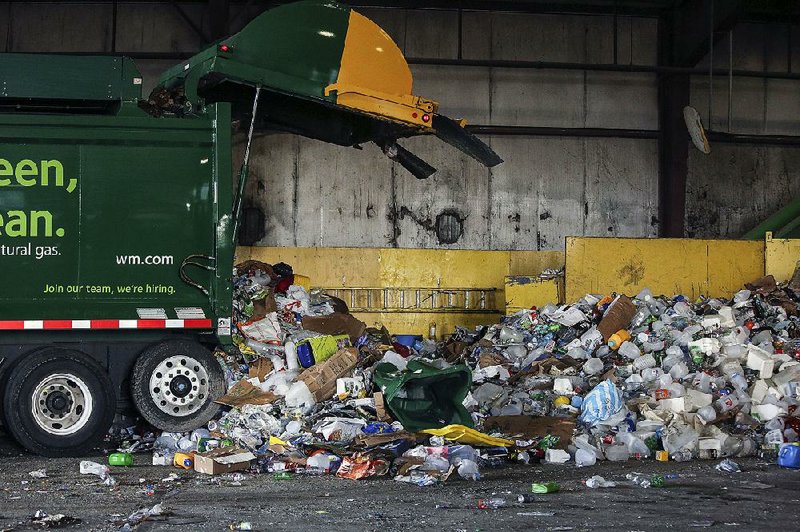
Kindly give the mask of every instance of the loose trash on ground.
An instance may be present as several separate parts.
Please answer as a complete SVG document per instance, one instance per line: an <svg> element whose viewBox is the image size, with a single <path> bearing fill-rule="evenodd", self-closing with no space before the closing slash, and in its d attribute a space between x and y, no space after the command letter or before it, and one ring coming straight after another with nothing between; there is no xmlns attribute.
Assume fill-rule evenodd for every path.
<svg viewBox="0 0 800 532"><path fill-rule="evenodd" d="M236 268L235 295L236 353L216 353L226 376L228 393L218 401L226 407L206 428L184 434L162 433L149 445L133 446L138 450L151 449L154 464L171 464L212 474L242 471L273 474L276 480L306 475L331 475L352 480L384 476L420 486L436 485L453 477L479 481L487 468L505 463L592 466L601 461L723 459L718 468L728 472L732 458L757 455L775 462L781 454L784 467L798 467L800 417L796 416L800 378L800 295L785 286L759 281L736 293L731 300L658 296L645 289L632 298L614 294L588 295L572 304L522 310L488 326L458 329L440 342L368 327L350 314L344 301L293 284L292 267L250 261ZM627 480L640 487L660 486L670 478L631 474ZM610 487L615 483L593 475L585 484L589 487ZM533 484L534 493L552 493L559 486L546 482ZM91 471L103 479L109 473Z"/></svg>

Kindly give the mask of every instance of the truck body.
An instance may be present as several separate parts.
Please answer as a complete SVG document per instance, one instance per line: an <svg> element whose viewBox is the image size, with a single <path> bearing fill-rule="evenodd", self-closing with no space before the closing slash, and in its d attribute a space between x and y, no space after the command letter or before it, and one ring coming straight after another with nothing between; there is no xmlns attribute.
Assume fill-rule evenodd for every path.
<svg viewBox="0 0 800 532"><path fill-rule="evenodd" d="M487 146L462 130L461 124L437 114L437 103L411 95L411 74L397 47L374 23L348 8L331 2L308 1L283 6L261 15L238 34L213 45L167 72L148 99L141 96L142 77L128 58L0 53L0 260L4 273L0 280L0 415L6 428L28 449L45 454L80 454L105 434L117 409L132 404L147 421L164 430L186 430L205 424L218 410L213 400L224 391L223 375L210 350L231 344L231 279L240 206L247 173L247 154L235 184L230 141L237 128L247 134L248 151L254 131L288 131L346 146L374 142L417 177L427 177L434 169L397 144L398 138L433 133L487 165L501 161Z"/></svg>

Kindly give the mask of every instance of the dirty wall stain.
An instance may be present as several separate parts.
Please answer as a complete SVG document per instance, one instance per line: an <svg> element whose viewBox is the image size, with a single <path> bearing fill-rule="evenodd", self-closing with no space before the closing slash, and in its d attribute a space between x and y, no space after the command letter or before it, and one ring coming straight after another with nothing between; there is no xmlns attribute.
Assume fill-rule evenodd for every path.
<svg viewBox="0 0 800 532"><path fill-rule="evenodd" d="M644 263L640 257L632 257L628 262L617 271L618 275L625 285L637 285L643 280L645 273Z"/></svg>

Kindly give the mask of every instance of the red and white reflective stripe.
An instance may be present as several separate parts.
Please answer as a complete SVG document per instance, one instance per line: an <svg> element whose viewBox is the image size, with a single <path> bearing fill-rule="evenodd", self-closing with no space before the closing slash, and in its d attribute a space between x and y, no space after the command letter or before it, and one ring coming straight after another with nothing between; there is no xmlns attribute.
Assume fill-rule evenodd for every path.
<svg viewBox="0 0 800 532"><path fill-rule="evenodd" d="M101 329L212 329L212 320L208 319L143 319L130 320L100 319L98 320L0 320L0 330L76 330Z"/></svg>

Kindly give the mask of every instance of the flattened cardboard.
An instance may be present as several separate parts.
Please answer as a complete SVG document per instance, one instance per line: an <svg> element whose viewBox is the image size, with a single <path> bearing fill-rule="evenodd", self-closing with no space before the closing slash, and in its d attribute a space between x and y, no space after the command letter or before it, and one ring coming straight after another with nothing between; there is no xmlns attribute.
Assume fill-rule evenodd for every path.
<svg viewBox="0 0 800 532"><path fill-rule="evenodd" d="M252 453L243 449L236 447L225 447L212 450L206 453L197 453L195 456L194 465L195 471L206 474L215 475L248 469L252 460L256 458Z"/></svg>
<svg viewBox="0 0 800 532"><path fill-rule="evenodd" d="M379 421L391 423L393 419L386 408L383 392L377 392L373 394L373 397L375 405L376 415Z"/></svg>
<svg viewBox="0 0 800 532"><path fill-rule="evenodd" d="M262 405L269 404L275 401L279 397L270 392L266 392L255 386L246 380L241 380L232 386L225 395L214 401L225 406L238 407L249 404L254 405Z"/></svg>
<svg viewBox="0 0 800 532"><path fill-rule="evenodd" d="M486 432L499 431L508 436L521 435L525 440L548 435L558 436L560 439L555 448L566 449L573 435L575 424L573 420L555 417L537 417L521 415L514 416L497 416L487 417L484 421L484 428Z"/></svg>
<svg viewBox="0 0 800 532"><path fill-rule="evenodd" d="M336 391L336 383L337 379L348 375L351 370L355 367L358 361L358 350L354 348L346 348L340 350L334 355L322 363L311 367L305 370L298 376L298 380L304 381L317 402L323 401L332 398Z"/></svg>
<svg viewBox="0 0 800 532"><path fill-rule="evenodd" d="M365 447L372 447L403 439L404 439L414 443L418 440L415 435L406 431L399 431L394 433L372 434L359 434L356 439L356 444Z"/></svg>
<svg viewBox="0 0 800 532"><path fill-rule="evenodd" d="M607 341L613 334L622 329L627 329L636 313L637 309L633 302L626 295L620 295L608 307L602 319L596 329L602 334L604 341Z"/></svg>
<svg viewBox="0 0 800 532"><path fill-rule="evenodd" d="M250 364L250 366L248 374L250 378L257 378L263 382L267 376L274 370L274 366L271 360L267 358L258 358Z"/></svg>
<svg viewBox="0 0 800 532"><path fill-rule="evenodd" d="M366 331L366 324L362 322L350 314L338 313L334 313L324 316L305 316L302 321L303 328L312 331L331 336L344 335L348 335L354 344Z"/></svg>

